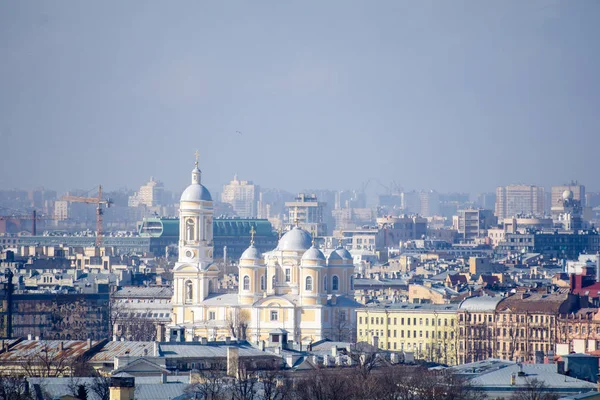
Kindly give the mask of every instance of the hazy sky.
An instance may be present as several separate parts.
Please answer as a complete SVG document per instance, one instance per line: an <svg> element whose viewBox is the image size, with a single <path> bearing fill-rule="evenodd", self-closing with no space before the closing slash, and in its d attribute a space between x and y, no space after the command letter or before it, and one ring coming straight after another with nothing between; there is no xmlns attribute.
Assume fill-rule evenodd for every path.
<svg viewBox="0 0 600 400"><path fill-rule="evenodd" d="M204 182L214 193L237 172L241 179L250 179L264 187L279 187L293 191L305 188L356 188L373 176L409 188L445 191L482 191L510 183L557 184L577 178L590 189L600 189L598 158L600 143L600 0L402 1L94 1L0 1L0 86L1 188L46 186L60 189L91 188L101 182L106 188L139 187L152 175L176 191L188 183L196 149L200 151Z"/></svg>

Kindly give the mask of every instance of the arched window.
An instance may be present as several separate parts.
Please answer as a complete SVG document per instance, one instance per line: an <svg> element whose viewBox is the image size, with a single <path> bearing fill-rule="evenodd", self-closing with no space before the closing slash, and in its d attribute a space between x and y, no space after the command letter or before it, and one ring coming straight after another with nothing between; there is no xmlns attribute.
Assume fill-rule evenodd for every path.
<svg viewBox="0 0 600 400"><path fill-rule="evenodd" d="M195 225L193 219L189 218L191 219L187 219L186 224L186 237L188 241L194 241L195 239L195 235L194 233L195 229Z"/></svg>
<svg viewBox="0 0 600 400"><path fill-rule="evenodd" d="M273 275L272 280L272 285L273 289L275 287L277 282L276 275Z"/></svg>
<svg viewBox="0 0 600 400"><path fill-rule="evenodd" d="M354 290L354 276L351 276L350 279L350 290Z"/></svg>
<svg viewBox="0 0 600 400"><path fill-rule="evenodd" d="M260 280L260 287L261 291L265 291L266 289L266 282L265 275L261 275Z"/></svg>
<svg viewBox="0 0 600 400"><path fill-rule="evenodd" d="M339 278L337 276L333 276L332 279L332 290L335 291L339 290Z"/></svg>
<svg viewBox="0 0 600 400"><path fill-rule="evenodd" d="M208 292L209 294L213 292L213 282L214 281L210 280L208 282Z"/></svg>
<svg viewBox="0 0 600 400"><path fill-rule="evenodd" d="M191 302L193 299L193 287L192 282L188 280L185 284L185 298L186 302Z"/></svg>
<svg viewBox="0 0 600 400"><path fill-rule="evenodd" d="M243 290L250 290L250 280L249 276L245 275L243 279Z"/></svg>
<svg viewBox="0 0 600 400"><path fill-rule="evenodd" d="M328 278L329 277L325 276L323 282L323 290L326 292L328 289Z"/></svg>
<svg viewBox="0 0 600 400"><path fill-rule="evenodd" d="M305 287L306 291L312 291L313 289L313 278L311 276L307 276L306 279L306 283Z"/></svg>

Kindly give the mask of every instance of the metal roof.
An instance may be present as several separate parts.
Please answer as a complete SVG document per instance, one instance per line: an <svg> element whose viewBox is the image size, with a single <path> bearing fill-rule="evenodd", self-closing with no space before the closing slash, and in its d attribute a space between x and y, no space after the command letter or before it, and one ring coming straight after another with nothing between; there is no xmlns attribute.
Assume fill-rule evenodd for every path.
<svg viewBox="0 0 600 400"><path fill-rule="evenodd" d="M171 299L173 295L173 287L162 287L158 286L144 287L138 287L130 286L128 287L124 287L120 289L114 293L114 297L121 298L158 298Z"/></svg>
<svg viewBox="0 0 600 400"><path fill-rule="evenodd" d="M239 357L278 357L273 354L264 352L245 344L243 345L236 344L224 345L203 345L195 342L175 343L160 343L160 350L163 357L168 358L227 358L227 347L235 347L239 349Z"/></svg>
<svg viewBox="0 0 600 400"><path fill-rule="evenodd" d="M0 364L7 363L21 362L33 356L46 352L52 357L75 358L81 356L90 349L87 341L71 340L64 341L58 340L23 340L11 348L5 353L0 353ZM101 343L100 341L91 341L91 347L93 348ZM62 343L63 350L59 350Z"/></svg>
<svg viewBox="0 0 600 400"><path fill-rule="evenodd" d="M459 310L469 311L474 312L491 312L495 311L498 304L504 297L497 296L499 297L485 296L479 296L475 297L471 297L464 300L460 303Z"/></svg>
<svg viewBox="0 0 600 400"><path fill-rule="evenodd" d="M154 342L128 341L110 341L100 351L90 358L89 362L94 363L113 362L115 357L123 356L141 357L147 355L153 356L153 352Z"/></svg>

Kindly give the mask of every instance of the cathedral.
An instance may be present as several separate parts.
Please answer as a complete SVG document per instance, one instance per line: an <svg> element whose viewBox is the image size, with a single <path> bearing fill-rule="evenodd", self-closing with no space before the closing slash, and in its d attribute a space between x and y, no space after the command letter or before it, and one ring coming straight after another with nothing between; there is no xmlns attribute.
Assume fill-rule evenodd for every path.
<svg viewBox="0 0 600 400"><path fill-rule="evenodd" d="M210 192L201 184L201 172L196 161L192 174L192 181L182 194L180 202L179 258L173 270L172 322L168 330L168 340L183 341L204 340L224 340L227 336L256 342L284 337L289 341L306 344L326 338L349 341L355 334L355 309L361 305L353 300L353 260L348 251L340 247L330 252L327 257L315 244L313 236L296 225L282 235L276 248L269 252L261 254L253 244L254 231L251 231L251 241L239 260L239 293L221 293L217 290L220 273L219 268L213 262L213 234L212 230L213 206ZM286 336L272 336L271 332L279 332Z"/></svg>

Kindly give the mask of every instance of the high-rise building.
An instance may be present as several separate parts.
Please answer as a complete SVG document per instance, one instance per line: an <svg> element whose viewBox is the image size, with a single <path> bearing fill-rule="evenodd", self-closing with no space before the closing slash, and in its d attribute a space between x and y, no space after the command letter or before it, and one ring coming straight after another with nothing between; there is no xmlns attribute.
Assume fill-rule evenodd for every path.
<svg viewBox="0 0 600 400"><path fill-rule="evenodd" d="M128 203L129 207L137 207L141 206L152 207L156 207L162 205L163 201L164 186L162 182L156 181L151 177L149 182L145 185L141 186L139 191L130 196Z"/></svg>
<svg viewBox="0 0 600 400"><path fill-rule="evenodd" d="M221 202L231 204L238 216L245 218L252 218L257 216L257 204L260 188L251 181L238 180L237 174L230 183L223 186L223 191L221 194Z"/></svg>
<svg viewBox="0 0 600 400"><path fill-rule="evenodd" d="M528 215L539 216L544 215L544 188L533 185L511 185L498 187L496 191L496 208L495 213L499 220L503 220L504 218L511 217L518 215Z"/></svg>
<svg viewBox="0 0 600 400"><path fill-rule="evenodd" d="M497 224L497 219L491 210L477 209L468 209L464 210L460 210L454 220L454 227L465 241L471 241L477 238L485 237L487 234L487 230Z"/></svg>
<svg viewBox="0 0 600 400"><path fill-rule="evenodd" d="M409 192L402 192L400 196L401 198L401 207L405 213L410 214L417 214L421 212L421 203L419 193L415 191Z"/></svg>
<svg viewBox="0 0 600 400"><path fill-rule="evenodd" d="M435 191L431 190L429 191L422 191L419 193L420 205L420 214L425 217L429 217L441 214L440 213L440 195Z"/></svg>
<svg viewBox="0 0 600 400"><path fill-rule="evenodd" d="M287 225L290 227L296 225L310 232L315 231L316 236L323 236L327 234L327 226L324 220L324 215L323 211L327 203L318 201L317 196L313 194L307 194L301 193L292 201L284 203L288 209L289 220Z"/></svg>

